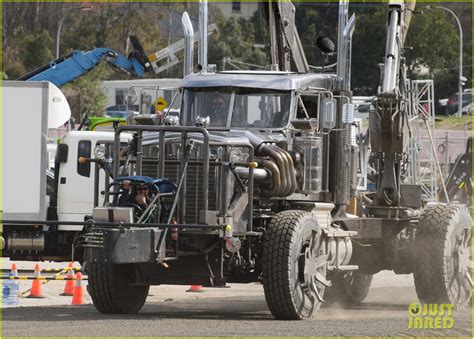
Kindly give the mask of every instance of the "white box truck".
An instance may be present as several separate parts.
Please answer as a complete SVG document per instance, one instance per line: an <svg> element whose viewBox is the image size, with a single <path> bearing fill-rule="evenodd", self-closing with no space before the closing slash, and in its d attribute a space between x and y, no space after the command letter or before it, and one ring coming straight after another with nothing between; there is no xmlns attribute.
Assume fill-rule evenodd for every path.
<svg viewBox="0 0 474 339"><path fill-rule="evenodd" d="M2 225L0 241L2 256L17 260L70 260L74 237L82 230L82 226L65 224L45 223L44 220L66 222L84 221L84 216L90 214L94 206L94 165L89 162L79 163L79 157L92 158L95 146L100 143L113 142L114 132L70 131L58 146L54 169L48 171L47 128L57 128L70 118L70 109L65 97L57 87L48 82L3 81L1 89L2 93L2 154L1 201ZM8 224L9 220L24 221L24 225ZM102 170L101 179L103 188L104 174Z"/></svg>

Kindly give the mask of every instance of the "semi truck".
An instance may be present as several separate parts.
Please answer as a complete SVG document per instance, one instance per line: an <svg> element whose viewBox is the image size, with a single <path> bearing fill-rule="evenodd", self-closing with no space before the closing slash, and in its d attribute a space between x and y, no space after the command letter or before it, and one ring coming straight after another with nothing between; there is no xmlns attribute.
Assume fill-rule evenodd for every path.
<svg viewBox="0 0 474 339"><path fill-rule="evenodd" d="M391 270L398 274L413 273L418 298L424 303L448 303L460 308L467 306L472 296L472 219L465 206L449 203L426 204L420 186L405 183L409 129L404 42L415 4L411 2L390 1L387 6L387 39L383 68L374 111L369 112L371 157L375 163L375 191L366 191L357 184L368 161L363 151L366 142L358 137L350 87L351 47L356 16L349 17L349 1L341 0L339 6L338 60L336 73L310 73L294 23L295 6L285 1L270 1L264 4L269 24L271 71L212 72L203 64L203 72L193 73L193 63L186 59L179 119L164 117L162 125L118 126L113 143L98 148L95 157L82 159L81 163L100 164L99 170L111 174L111 180L105 183L100 204L97 188L92 212L85 220L73 246L81 255L88 275L89 291L96 309L103 313L126 314L139 312L146 300L151 284L198 284L210 287L224 287L228 283L262 282L269 310L276 319L295 320L311 318L326 300L339 298L356 303L364 299L369 289L372 275L382 270ZM186 14L182 21L188 38L192 36L192 28ZM186 56L193 57L192 39L186 39ZM3 219L4 224L16 230L22 222ZM132 134L132 140L123 148L122 135ZM327 44L324 53L334 53L335 44Z"/></svg>

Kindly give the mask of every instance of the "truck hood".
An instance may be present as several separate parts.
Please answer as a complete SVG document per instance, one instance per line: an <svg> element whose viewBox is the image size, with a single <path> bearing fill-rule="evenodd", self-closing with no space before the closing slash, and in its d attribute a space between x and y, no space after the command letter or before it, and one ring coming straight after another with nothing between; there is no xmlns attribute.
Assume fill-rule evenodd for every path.
<svg viewBox="0 0 474 339"><path fill-rule="evenodd" d="M283 132L279 131L277 132L273 131L271 132L263 131L233 130L228 131L210 131L209 139L210 143L218 144L223 146L235 144L247 143L253 146L255 150L264 143L278 143L287 140ZM143 146L158 144L159 134L154 132L145 135L143 139ZM165 143L176 143L181 142L181 133L166 133L165 138ZM199 144L203 144L203 136L199 133L189 133L190 139Z"/></svg>

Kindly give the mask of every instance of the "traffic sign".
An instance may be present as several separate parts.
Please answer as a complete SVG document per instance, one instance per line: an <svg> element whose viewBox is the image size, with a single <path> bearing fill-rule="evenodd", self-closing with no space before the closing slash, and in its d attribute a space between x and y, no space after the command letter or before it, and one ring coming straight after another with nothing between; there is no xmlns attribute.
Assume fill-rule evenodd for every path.
<svg viewBox="0 0 474 339"><path fill-rule="evenodd" d="M152 104L154 105L157 111L162 111L166 108L168 104L166 100L162 97L158 97L156 101Z"/></svg>

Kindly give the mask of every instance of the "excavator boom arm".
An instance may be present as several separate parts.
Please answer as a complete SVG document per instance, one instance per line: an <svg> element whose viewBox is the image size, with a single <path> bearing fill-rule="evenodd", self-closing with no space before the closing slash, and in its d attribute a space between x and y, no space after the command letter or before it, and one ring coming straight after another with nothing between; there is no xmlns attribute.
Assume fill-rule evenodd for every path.
<svg viewBox="0 0 474 339"><path fill-rule="evenodd" d="M265 16L267 20L270 38L271 61L273 65L278 65L280 71L292 71L302 73L308 73L310 72L308 63L296 28L295 19L295 7L291 2L283 0L270 0L266 3L263 3Z"/></svg>
<svg viewBox="0 0 474 339"><path fill-rule="evenodd" d="M412 13L415 7L415 1L405 2L397 0L391 0L388 5L388 12L386 38L386 46L383 65L381 71L381 79L376 101L376 111L370 115L369 126L372 149L378 160L378 176L376 205L387 206L399 206L401 202L401 180L403 170L402 161L407 152L407 148L409 140L408 101L408 94L405 86L406 78L406 68L404 54L404 45L407 35Z"/></svg>
<svg viewBox="0 0 474 339"><path fill-rule="evenodd" d="M383 73L381 84L380 95L388 95L396 93L398 89L400 76L400 63L405 42L409 26L411 20L411 16L416 4L415 2L410 2L404 3L403 1L391 0L388 6L389 16L387 26L387 38Z"/></svg>
<svg viewBox="0 0 474 339"><path fill-rule="evenodd" d="M103 59L110 65L128 74L138 77L142 77L146 71L151 70L151 65L147 57L144 53L136 38L131 36L132 42L135 48L130 54L128 58L111 49L105 48L97 48L87 52L79 51L74 51L69 55L60 58L49 63L18 79L28 81L49 81L57 86L61 86L74 80L84 75L99 65Z"/></svg>

